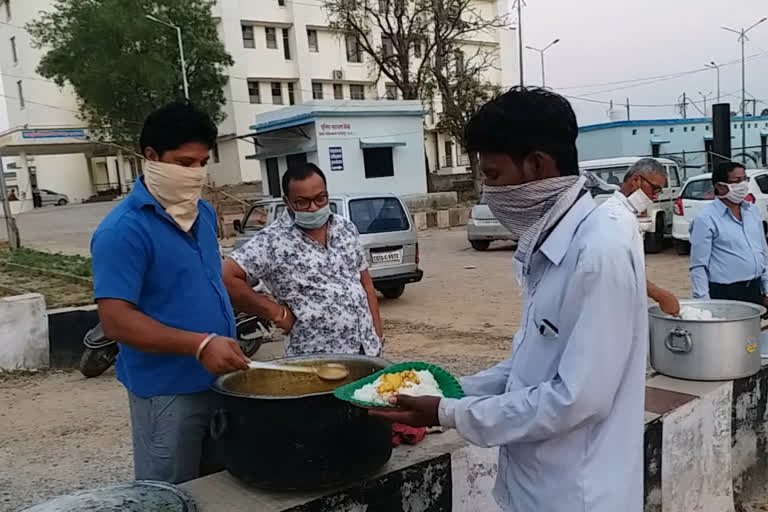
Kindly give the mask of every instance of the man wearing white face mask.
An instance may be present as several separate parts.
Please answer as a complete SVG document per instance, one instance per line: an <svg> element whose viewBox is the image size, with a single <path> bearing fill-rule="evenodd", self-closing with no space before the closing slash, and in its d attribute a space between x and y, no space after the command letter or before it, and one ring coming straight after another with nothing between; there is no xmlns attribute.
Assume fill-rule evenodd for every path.
<svg viewBox="0 0 768 512"><path fill-rule="evenodd" d="M768 254L762 220L757 207L745 201L749 188L749 179L743 166L737 163L727 162L719 165L712 174L712 182L716 198L695 217L689 228L691 248L690 267L693 297L700 298L739 300L768 306Z"/></svg>
<svg viewBox="0 0 768 512"><path fill-rule="evenodd" d="M663 165L653 158L643 158L634 163L625 174L623 187L601 206L616 214L618 219L623 219L623 229L639 229L637 215L647 210L659 196L666 182L666 173ZM679 301L673 294L649 281L646 281L648 297L657 302L664 313L672 315L679 315L680 308Z"/></svg>
<svg viewBox="0 0 768 512"><path fill-rule="evenodd" d="M234 340L235 322L230 300L222 280L216 216L211 206L200 199L210 150L216 142L217 129L210 117L187 103L172 103L147 116L139 143L146 160L144 175L136 181L130 194L100 224L91 241L95 297L103 329L108 338L119 340L120 350L116 365L117 377L128 390L132 428L135 478L179 483L216 469L208 440L210 414L214 405L214 397L209 388L215 375L248 368L248 361Z"/></svg>
<svg viewBox="0 0 768 512"><path fill-rule="evenodd" d="M355 225L341 216L331 212L325 176L316 165L309 163L289 168L282 178L284 200L288 208L286 212L231 255L224 263L224 280L237 310L269 318L290 334L286 343L286 355L327 353L379 355L381 351L381 323L375 289L368 271L368 262ZM253 290L248 283L263 279L277 302Z"/></svg>

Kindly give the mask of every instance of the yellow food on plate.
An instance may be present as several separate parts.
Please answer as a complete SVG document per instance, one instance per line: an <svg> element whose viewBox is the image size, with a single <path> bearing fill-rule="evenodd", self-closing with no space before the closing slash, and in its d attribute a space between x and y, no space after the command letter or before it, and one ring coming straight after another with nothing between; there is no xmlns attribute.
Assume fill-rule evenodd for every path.
<svg viewBox="0 0 768 512"><path fill-rule="evenodd" d="M419 384L420 380L416 372L411 370L401 372L381 375L381 382L376 389L380 395L390 394L395 395L402 388L407 387L409 383Z"/></svg>

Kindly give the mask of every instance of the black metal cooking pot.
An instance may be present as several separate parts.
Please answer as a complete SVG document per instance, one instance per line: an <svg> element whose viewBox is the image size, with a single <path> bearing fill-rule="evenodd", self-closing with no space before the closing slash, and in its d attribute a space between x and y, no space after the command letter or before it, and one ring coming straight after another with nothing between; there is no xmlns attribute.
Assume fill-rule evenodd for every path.
<svg viewBox="0 0 768 512"><path fill-rule="evenodd" d="M211 434L217 445L217 457L231 474L246 484L269 490L310 490L340 485L373 473L387 462L391 455L391 424L368 416L367 411L335 398L332 392L336 387L372 374L392 364L383 359L359 355L315 355L281 359L285 363L308 365L338 361L350 369L349 378L339 382L324 382L313 374L280 372L256 369L235 372L219 377L212 386L219 395L219 406L211 419Z"/></svg>

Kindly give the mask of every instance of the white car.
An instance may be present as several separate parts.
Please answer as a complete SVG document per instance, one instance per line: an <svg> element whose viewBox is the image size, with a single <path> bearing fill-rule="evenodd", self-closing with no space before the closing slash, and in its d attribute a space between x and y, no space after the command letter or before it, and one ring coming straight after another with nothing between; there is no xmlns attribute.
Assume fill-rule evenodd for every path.
<svg viewBox="0 0 768 512"><path fill-rule="evenodd" d="M714 189L711 179L711 172L690 178L684 185L680 196L674 201L673 218L673 244L678 254L685 255L690 253L689 230L690 223L701 210L705 206L714 200ZM751 169L746 171L747 175L750 179L749 184L749 193L746 200L757 205L763 219L764 232L768 233L768 169Z"/></svg>

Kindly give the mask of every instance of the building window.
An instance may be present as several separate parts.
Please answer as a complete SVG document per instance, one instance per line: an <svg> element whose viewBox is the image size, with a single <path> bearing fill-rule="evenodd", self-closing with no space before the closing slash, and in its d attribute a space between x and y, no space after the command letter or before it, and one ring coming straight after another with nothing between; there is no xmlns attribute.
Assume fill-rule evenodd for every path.
<svg viewBox="0 0 768 512"><path fill-rule="evenodd" d="M271 85L272 103L278 105L283 105L282 88L282 84L279 82L272 82Z"/></svg>
<svg viewBox="0 0 768 512"><path fill-rule="evenodd" d="M650 129L650 134L654 134L655 133L655 129L653 128Z"/></svg>
<svg viewBox="0 0 768 512"><path fill-rule="evenodd" d="M267 49L278 49L277 43L276 30L274 27L265 27L266 45Z"/></svg>
<svg viewBox="0 0 768 512"><path fill-rule="evenodd" d="M446 140L444 143L445 159L445 163L444 167L448 168L453 167L453 145L451 140Z"/></svg>
<svg viewBox="0 0 768 512"><path fill-rule="evenodd" d="M708 125L705 126L705 131L709 131L710 130L710 126Z"/></svg>
<svg viewBox="0 0 768 512"><path fill-rule="evenodd" d="M365 100L364 85L358 85L352 84L349 86L350 94L350 98L354 100Z"/></svg>
<svg viewBox="0 0 768 512"><path fill-rule="evenodd" d="M691 132L695 132L696 127L694 126L691 127Z"/></svg>
<svg viewBox="0 0 768 512"><path fill-rule="evenodd" d="M278 6L283 7L285 7L286 3L285 4L285 0L278 0Z"/></svg>
<svg viewBox="0 0 768 512"><path fill-rule="evenodd" d="M415 41L413 47L414 53L414 57L417 58L421 58L422 56L422 49L421 42L419 41Z"/></svg>
<svg viewBox="0 0 768 512"><path fill-rule="evenodd" d="M393 177L394 175L392 147L385 147L383 148L369 148L363 149L365 176L368 179L372 178Z"/></svg>
<svg viewBox="0 0 768 512"><path fill-rule="evenodd" d="M11 0L4 0L6 15L6 21L10 21L12 17L11 10Z"/></svg>
<svg viewBox="0 0 768 512"><path fill-rule="evenodd" d="M393 41L390 37L386 36L382 36L381 44L382 46L382 52L385 57L393 56L395 54Z"/></svg>
<svg viewBox="0 0 768 512"><path fill-rule="evenodd" d="M294 105L295 103L295 92L294 85L291 81L287 84L288 86L288 95L289 105Z"/></svg>
<svg viewBox="0 0 768 512"><path fill-rule="evenodd" d="M323 98L323 84L318 82L312 82L312 96L314 100L322 100Z"/></svg>
<svg viewBox="0 0 768 512"><path fill-rule="evenodd" d="M334 98L334 99L338 100L342 100L344 99L344 95L343 88L342 84L333 84Z"/></svg>
<svg viewBox="0 0 768 512"><path fill-rule="evenodd" d="M345 39L347 61L351 63L362 63L362 48L358 38L353 35L347 35Z"/></svg>
<svg viewBox="0 0 768 512"><path fill-rule="evenodd" d="M674 127L671 127L669 130L670 133L673 133L674 131Z"/></svg>
<svg viewBox="0 0 768 512"><path fill-rule="evenodd" d="M283 27L282 32L282 39L284 50L284 56L286 60L291 60L290 44L289 39L289 29Z"/></svg>
<svg viewBox="0 0 768 512"><path fill-rule="evenodd" d="M252 25L241 25L242 39L244 48L255 48L254 30Z"/></svg>
<svg viewBox="0 0 768 512"><path fill-rule="evenodd" d="M632 131L632 135L637 135L637 129L633 129Z"/></svg>
<svg viewBox="0 0 768 512"><path fill-rule="evenodd" d="M397 87L393 84L386 84L385 87L385 98L389 100L396 100L398 96L397 92Z"/></svg>
<svg viewBox="0 0 768 512"><path fill-rule="evenodd" d="M736 124L735 123L733 128L735 129L738 129L738 125Z"/></svg>
<svg viewBox="0 0 768 512"><path fill-rule="evenodd" d="M688 127L684 127L684 132L688 132Z"/></svg>
<svg viewBox="0 0 768 512"><path fill-rule="evenodd" d="M388 12L389 8L389 0L379 0L378 3L379 7L379 11L380 13L384 13Z"/></svg>
<svg viewBox="0 0 768 512"><path fill-rule="evenodd" d="M459 74L463 73L465 70L465 58L464 53L460 50L456 50L455 55L456 73Z"/></svg>
<svg viewBox="0 0 768 512"><path fill-rule="evenodd" d="M308 45L310 53L319 53L318 39L318 35L316 30L312 30L308 29L307 32Z"/></svg>
<svg viewBox="0 0 768 512"><path fill-rule="evenodd" d="M214 144L213 148L212 149L212 158L214 163L220 163L220 155L219 148L218 144Z"/></svg>
<svg viewBox="0 0 768 512"><path fill-rule="evenodd" d="M259 84L259 81L248 80L248 85L249 101L253 104L257 104L261 103Z"/></svg>
<svg viewBox="0 0 768 512"><path fill-rule="evenodd" d="M18 98L21 110L25 108L25 102L24 98L22 81L18 79L17 84L17 88Z"/></svg>
<svg viewBox="0 0 768 512"><path fill-rule="evenodd" d="M18 64L18 58L16 44L16 40L15 36L10 38L10 43L12 58L14 64Z"/></svg>

